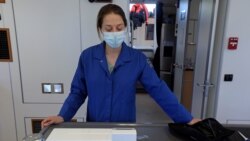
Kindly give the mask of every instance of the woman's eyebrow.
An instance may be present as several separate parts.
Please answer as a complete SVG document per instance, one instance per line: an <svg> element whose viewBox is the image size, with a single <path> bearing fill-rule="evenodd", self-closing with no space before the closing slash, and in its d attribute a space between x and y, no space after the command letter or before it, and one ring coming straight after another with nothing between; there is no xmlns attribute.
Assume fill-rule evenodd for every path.
<svg viewBox="0 0 250 141"><path fill-rule="evenodd" d="M114 25L116 26L124 26L124 24L116 24L118 25ZM107 26L112 27L113 25L110 25L108 24L103 26Z"/></svg>
<svg viewBox="0 0 250 141"><path fill-rule="evenodd" d="M116 25L118 26L124 26L124 24L122 23L120 24Z"/></svg>
<svg viewBox="0 0 250 141"><path fill-rule="evenodd" d="M112 27L112 25L103 25L107 27Z"/></svg>

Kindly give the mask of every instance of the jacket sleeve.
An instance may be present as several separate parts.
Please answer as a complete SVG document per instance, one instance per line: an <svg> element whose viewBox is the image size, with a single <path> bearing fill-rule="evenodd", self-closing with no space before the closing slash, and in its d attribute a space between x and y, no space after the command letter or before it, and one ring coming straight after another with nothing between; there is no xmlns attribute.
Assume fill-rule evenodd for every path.
<svg viewBox="0 0 250 141"><path fill-rule="evenodd" d="M157 75L152 66L149 62L148 64L147 58L143 55L142 56L140 62L142 62L142 72L140 76L140 81L146 90L150 95L160 106L170 117L174 122L179 123L187 123L192 120L193 117L191 115L184 107L184 106L179 103L176 97L168 87L166 83L163 80L159 79Z"/></svg>
<svg viewBox="0 0 250 141"><path fill-rule="evenodd" d="M71 84L71 87L70 92L63 105L58 115L63 117L64 121L68 121L72 119L72 118L76 113L79 108L84 102L87 96L85 79L84 74L84 66L83 59L84 61L83 54L82 54L79 60L77 68Z"/></svg>

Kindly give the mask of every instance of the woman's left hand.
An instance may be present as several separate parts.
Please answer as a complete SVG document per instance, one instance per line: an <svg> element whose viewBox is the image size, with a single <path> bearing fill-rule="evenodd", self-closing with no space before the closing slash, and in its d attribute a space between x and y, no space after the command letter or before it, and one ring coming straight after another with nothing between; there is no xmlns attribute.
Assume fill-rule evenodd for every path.
<svg viewBox="0 0 250 141"><path fill-rule="evenodd" d="M198 122L199 122L203 120L197 118L193 118L188 124L188 125L192 125Z"/></svg>

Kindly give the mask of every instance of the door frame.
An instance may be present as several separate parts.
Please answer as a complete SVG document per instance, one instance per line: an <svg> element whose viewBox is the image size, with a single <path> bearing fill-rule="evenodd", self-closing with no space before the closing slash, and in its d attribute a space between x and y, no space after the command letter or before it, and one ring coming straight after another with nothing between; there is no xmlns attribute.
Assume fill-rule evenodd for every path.
<svg viewBox="0 0 250 141"><path fill-rule="evenodd" d="M200 0L199 7L199 14L197 30L196 37L196 51L194 73L193 88L191 108L191 112L194 117L205 118L208 108L212 108L207 106L208 100L208 94L211 87L212 89L215 85L210 82L210 76L212 63L214 39L215 33L217 14L219 0ZM190 0L179 0L179 9L177 15L178 27L177 31L176 58L174 66L175 66L174 73L174 91L179 101L181 100L183 87L183 78L185 66L184 67L185 49L188 43L187 42L187 38L188 18L189 12L188 8L190 7ZM183 18L184 14L187 18ZM186 9L187 13L184 13Z"/></svg>
<svg viewBox="0 0 250 141"><path fill-rule="evenodd" d="M211 68L212 62L215 31L217 15L218 5L218 0L201 0L200 3L200 8L198 25L197 40L196 57L194 74L193 93L191 111L193 116L195 117L204 118L206 117L206 113L208 106L208 93L209 89L213 88L214 84L211 83L210 78Z"/></svg>
<svg viewBox="0 0 250 141"><path fill-rule="evenodd" d="M177 98L180 102L182 94L182 90L184 67L185 48L187 43L187 30L188 24L189 8L190 0L179 0L177 14L176 18L177 24L177 37L175 55L175 63L173 64L174 66L174 92L177 97Z"/></svg>

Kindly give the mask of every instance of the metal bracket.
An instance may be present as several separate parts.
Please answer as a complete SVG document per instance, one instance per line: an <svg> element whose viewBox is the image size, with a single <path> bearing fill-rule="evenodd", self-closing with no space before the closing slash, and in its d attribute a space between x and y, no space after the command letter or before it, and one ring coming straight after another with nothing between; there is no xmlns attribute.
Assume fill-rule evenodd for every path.
<svg viewBox="0 0 250 141"><path fill-rule="evenodd" d="M176 63L174 64L173 65L174 68L183 69L183 65L180 65Z"/></svg>
<svg viewBox="0 0 250 141"><path fill-rule="evenodd" d="M214 87L214 84L207 82L203 83L197 83L197 86L202 87Z"/></svg>

